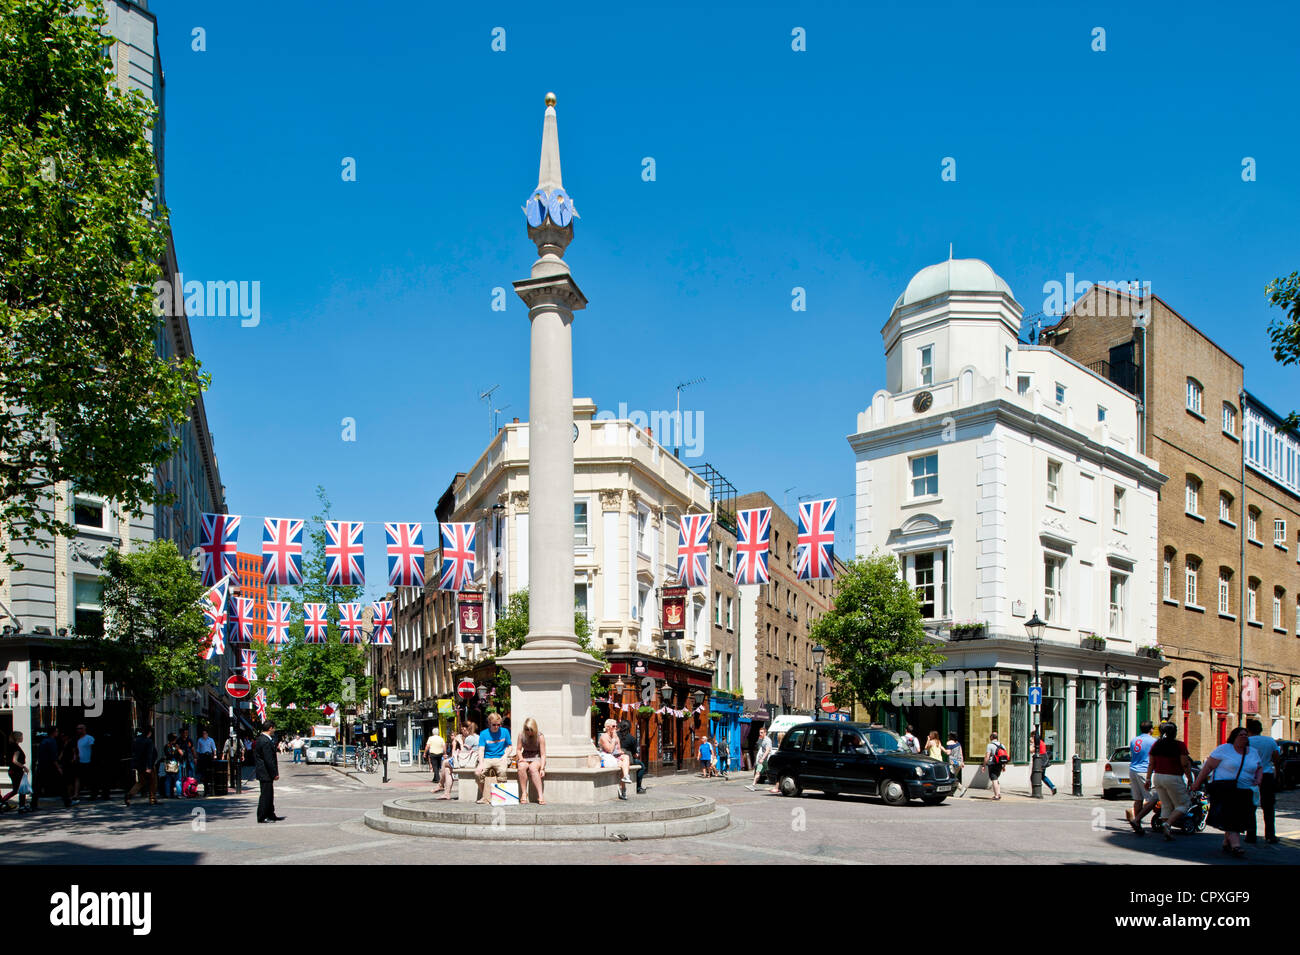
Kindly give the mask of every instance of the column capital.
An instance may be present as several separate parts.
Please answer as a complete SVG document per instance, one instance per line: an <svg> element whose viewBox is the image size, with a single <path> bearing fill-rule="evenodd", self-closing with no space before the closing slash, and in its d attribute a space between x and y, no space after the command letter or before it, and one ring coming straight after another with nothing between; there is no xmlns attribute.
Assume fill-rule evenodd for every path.
<svg viewBox="0 0 1300 955"><path fill-rule="evenodd" d="M538 277L515 281L513 287L519 296L531 310L546 307L565 310L570 312L580 310L586 307L588 301L570 275L564 274Z"/></svg>

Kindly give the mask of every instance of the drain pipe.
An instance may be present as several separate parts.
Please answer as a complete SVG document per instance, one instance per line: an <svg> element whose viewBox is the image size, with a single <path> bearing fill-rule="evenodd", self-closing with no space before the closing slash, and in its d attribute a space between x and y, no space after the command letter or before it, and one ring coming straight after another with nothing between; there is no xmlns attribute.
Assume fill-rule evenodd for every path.
<svg viewBox="0 0 1300 955"><path fill-rule="evenodd" d="M1240 529L1240 562L1241 570L1239 616L1238 706L1238 726L1244 725L1244 642L1246 626L1246 532L1248 516L1246 496L1246 443L1247 437L1245 411L1245 402L1246 394L1243 388L1239 393L1239 402L1241 422L1240 461L1241 475L1240 479L1241 509L1239 513Z"/></svg>

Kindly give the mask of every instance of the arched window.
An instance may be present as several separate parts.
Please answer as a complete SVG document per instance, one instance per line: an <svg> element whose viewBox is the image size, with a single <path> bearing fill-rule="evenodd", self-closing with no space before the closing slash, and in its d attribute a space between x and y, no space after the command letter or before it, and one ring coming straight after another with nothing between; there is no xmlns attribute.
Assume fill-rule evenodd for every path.
<svg viewBox="0 0 1300 955"><path fill-rule="evenodd" d="M1234 501L1233 496L1225 491L1220 491L1219 500L1219 518L1221 522L1235 526L1232 515L1232 508Z"/></svg>
<svg viewBox="0 0 1300 955"><path fill-rule="evenodd" d="M1199 416L1203 416L1202 409L1203 388L1200 382L1189 376L1186 381L1187 383L1187 410Z"/></svg>
<svg viewBox="0 0 1300 955"><path fill-rule="evenodd" d="M1285 589L1281 587L1275 587L1273 602L1273 627L1275 631L1285 633L1283 617L1283 608L1285 600Z"/></svg>
<svg viewBox="0 0 1300 955"><path fill-rule="evenodd" d="M1231 615L1231 597L1233 570L1222 565L1219 569L1218 584L1218 613L1226 616Z"/></svg>
<svg viewBox="0 0 1300 955"><path fill-rule="evenodd" d="M1162 595L1165 600L1173 601L1172 592L1172 570L1176 554L1175 548L1167 547L1164 550L1164 556L1162 570Z"/></svg>

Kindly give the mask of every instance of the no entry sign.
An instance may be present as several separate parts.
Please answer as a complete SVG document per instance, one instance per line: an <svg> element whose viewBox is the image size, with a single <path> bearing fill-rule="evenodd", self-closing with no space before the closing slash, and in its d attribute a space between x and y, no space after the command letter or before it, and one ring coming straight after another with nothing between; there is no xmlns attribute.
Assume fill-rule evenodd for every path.
<svg viewBox="0 0 1300 955"><path fill-rule="evenodd" d="M225 688L227 692L232 698L241 699L247 696L251 688L249 681L240 674L234 674L228 678L225 684Z"/></svg>
<svg viewBox="0 0 1300 955"><path fill-rule="evenodd" d="M831 696L828 694L821 699L821 707L824 712L829 713L833 713L837 711L837 707L831 700Z"/></svg>
<svg viewBox="0 0 1300 955"><path fill-rule="evenodd" d="M473 681L469 679L465 679L458 682L457 693L462 699L468 699L474 695L476 687Z"/></svg>

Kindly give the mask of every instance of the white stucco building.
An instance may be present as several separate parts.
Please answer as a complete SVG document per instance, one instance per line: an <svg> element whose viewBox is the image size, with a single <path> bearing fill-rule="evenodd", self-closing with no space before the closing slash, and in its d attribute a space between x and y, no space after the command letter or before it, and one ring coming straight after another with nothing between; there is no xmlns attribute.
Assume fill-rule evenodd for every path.
<svg viewBox="0 0 1300 955"><path fill-rule="evenodd" d="M594 643L608 652L628 652L677 660L710 669L713 659L705 589L692 589L683 640L665 640L658 622L658 589L676 577L677 527L682 513L706 513L712 508L708 483L632 422L596 414L596 405L588 399L575 399L574 590L576 606L587 613ZM529 586L529 493L528 422L505 424L489 446L456 487L454 521L479 521L477 574L470 586L485 591L490 631L498 589L502 607L508 595Z"/></svg>
<svg viewBox="0 0 1300 955"><path fill-rule="evenodd" d="M944 706L908 706L904 717L919 730L957 731L972 761L981 757L991 731L996 730L1017 764L1005 778L1013 786L1026 784L1032 709L1029 702L1034 655L1023 624L1035 613L1048 623L1038 657L1043 693L1041 721L1057 770L1051 776L1058 787L1069 787L1069 758L1081 755L1085 785L1096 787L1111 749L1128 741L1141 718L1156 718L1159 662L1146 654L1157 642L1157 497L1164 479L1153 460L1136 452L1137 410L1135 397L1050 348L1019 343L1022 309L1008 285L982 260L943 261L914 275L882 328L887 368L885 387L876 392L849 439L856 457L856 554L880 550L894 554L920 596L928 630L943 644L946 671L997 671L992 705L974 706L953 698Z"/></svg>

